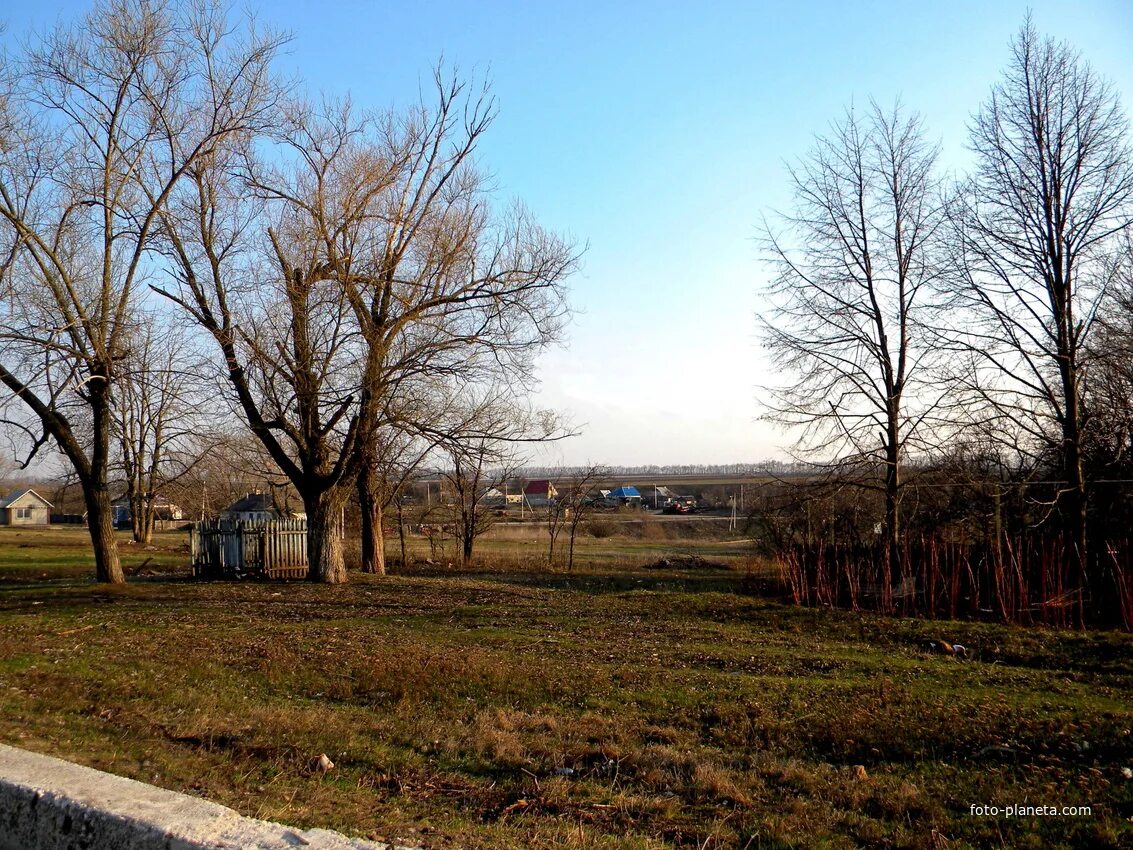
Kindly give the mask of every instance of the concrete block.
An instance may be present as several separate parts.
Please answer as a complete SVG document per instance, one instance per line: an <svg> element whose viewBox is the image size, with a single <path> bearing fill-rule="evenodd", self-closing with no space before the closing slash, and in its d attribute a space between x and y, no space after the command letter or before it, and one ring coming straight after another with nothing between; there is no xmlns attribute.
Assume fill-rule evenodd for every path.
<svg viewBox="0 0 1133 850"><path fill-rule="evenodd" d="M0 850L240 850L400 850L389 845L346 837L338 833L321 829L302 830L246 817L218 804L46 756L0 744Z"/></svg>

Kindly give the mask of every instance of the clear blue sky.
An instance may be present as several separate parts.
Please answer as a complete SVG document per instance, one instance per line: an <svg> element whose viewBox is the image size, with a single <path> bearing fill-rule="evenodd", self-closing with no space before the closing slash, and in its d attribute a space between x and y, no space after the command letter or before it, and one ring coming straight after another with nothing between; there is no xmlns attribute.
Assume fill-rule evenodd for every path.
<svg viewBox="0 0 1133 850"><path fill-rule="evenodd" d="M350 93L358 104L381 107L411 102L437 59L491 81L501 114L480 152L505 196L521 197L544 223L589 245L582 272L573 282L573 302L579 312L565 347L544 357L539 403L569 411L585 433L553 449L551 462L628 464L751 461L782 456L791 438L761 423L756 390L766 367L754 333L764 274L753 239L762 213L787 204L784 161L805 153L814 134L852 102L901 100L923 115L951 170L965 167L965 125L1007 61L1007 44L1030 7L1039 30L1070 41L1133 103L1133 3L1126 0L890 2L472 2L396 3L392 2L250 2L262 19L295 35L282 67L303 76L314 89ZM0 13L10 38L79 13L86 3L11 0Z"/></svg>

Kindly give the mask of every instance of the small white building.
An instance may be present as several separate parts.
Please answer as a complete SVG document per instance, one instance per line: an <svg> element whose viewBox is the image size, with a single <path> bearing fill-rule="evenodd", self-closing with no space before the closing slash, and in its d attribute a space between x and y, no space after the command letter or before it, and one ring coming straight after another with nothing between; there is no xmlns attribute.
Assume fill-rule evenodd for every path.
<svg viewBox="0 0 1133 850"><path fill-rule="evenodd" d="M236 501L220 512L219 519L226 520L253 522L262 522L281 518L281 514L274 505L274 501L270 495L265 493L250 493Z"/></svg>
<svg viewBox="0 0 1133 850"><path fill-rule="evenodd" d="M263 522L279 519L306 519L306 513L299 511L287 511L276 506L272 495L265 493L254 492L246 495L233 503L219 513L219 518L223 520L250 522Z"/></svg>
<svg viewBox="0 0 1133 850"><path fill-rule="evenodd" d="M15 492L0 502L0 525L17 526L45 526L49 524L52 504L31 488L26 488Z"/></svg>

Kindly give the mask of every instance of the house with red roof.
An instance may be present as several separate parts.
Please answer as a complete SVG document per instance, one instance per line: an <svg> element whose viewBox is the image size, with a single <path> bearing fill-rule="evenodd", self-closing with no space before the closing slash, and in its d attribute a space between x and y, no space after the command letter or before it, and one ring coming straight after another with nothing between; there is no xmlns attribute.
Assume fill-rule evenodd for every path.
<svg viewBox="0 0 1133 850"><path fill-rule="evenodd" d="M534 507L547 506L557 498L558 492L551 480L535 480L527 483L523 490L524 499L529 506Z"/></svg>

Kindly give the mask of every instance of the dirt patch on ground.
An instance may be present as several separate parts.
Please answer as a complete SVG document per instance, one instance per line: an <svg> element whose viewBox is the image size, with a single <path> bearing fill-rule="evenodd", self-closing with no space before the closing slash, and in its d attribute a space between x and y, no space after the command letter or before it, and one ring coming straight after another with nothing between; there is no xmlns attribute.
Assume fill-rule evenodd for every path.
<svg viewBox="0 0 1133 850"><path fill-rule="evenodd" d="M729 566L721 562L709 560L696 555L677 555L660 558L656 561L644 565L643 569L658 570L730 570Z"/></svg>

